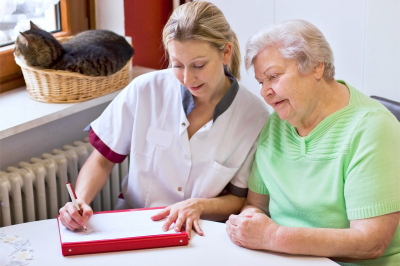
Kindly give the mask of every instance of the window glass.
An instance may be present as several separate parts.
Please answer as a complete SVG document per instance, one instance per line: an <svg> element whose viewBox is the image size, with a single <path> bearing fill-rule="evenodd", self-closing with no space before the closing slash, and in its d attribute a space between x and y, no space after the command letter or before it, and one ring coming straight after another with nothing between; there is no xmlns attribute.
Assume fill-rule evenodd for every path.
<svg viewBox="0 0 400 266"><path fill-rule="evenodd" d="M0 46L8 45L13 43L17 37L19 33L28 30L30 27L30 21L31 21L41 28L49 32L56 32L61 30L59 0L0 0Z"/></svg>

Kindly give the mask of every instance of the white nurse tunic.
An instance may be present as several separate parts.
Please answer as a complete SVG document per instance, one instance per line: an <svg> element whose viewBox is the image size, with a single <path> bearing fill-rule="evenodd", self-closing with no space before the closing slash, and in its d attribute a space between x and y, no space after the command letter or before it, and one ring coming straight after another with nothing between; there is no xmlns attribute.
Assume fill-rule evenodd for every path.
<svg viewBox="0 0 400 266"><path fill-rule="evenodd" d="M231 87L215 108L213 118L189 139L187 131L189 124L187 116L194 107L194 101L189 91L181 85L174 75L172 68L145 74L135 79L112 101L99 118L91 123L90 141L97 150L112 162L118 163L123 161L127 155L130 155L129 175L123 179L122 192L126 203L132 208L166 206L190 198L209 198L218 196L225 189L238 196L245 197L247 193L247 183L254 157L258 135L269 116L265 103L240 85L229 72L225 73L232 81Z"/></svg>

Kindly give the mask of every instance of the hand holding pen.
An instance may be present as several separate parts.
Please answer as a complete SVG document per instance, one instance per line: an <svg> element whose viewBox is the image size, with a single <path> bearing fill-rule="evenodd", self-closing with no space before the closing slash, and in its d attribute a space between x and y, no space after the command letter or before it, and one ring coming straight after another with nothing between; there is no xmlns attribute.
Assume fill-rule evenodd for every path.
<svg viewBox="0 0 400 266"><path fill-rule="evenodd" d="M60 209L60 220L63 225L69 229L73 231L77 229L82 229L83 227L86 231L86 223L89 219L93 213L92 209L82 200L78 199L73 188L71 184L67 182L66 185L71 198L72 202L68 202L65 206Z"/></svg>

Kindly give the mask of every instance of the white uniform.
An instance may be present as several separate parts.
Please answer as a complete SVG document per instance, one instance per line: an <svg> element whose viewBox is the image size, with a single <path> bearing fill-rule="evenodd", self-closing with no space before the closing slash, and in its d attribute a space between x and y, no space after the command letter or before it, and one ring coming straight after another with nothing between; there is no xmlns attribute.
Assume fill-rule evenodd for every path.
<svg viewBox="0 0 400 266"><path fill-rule="evenodd" d="M122 182L122 192L127 204L132 208L166 206L190 198L209 198L218 196L224 189L238 196L245 197L247 193L247 183L254 157L258 135L269 116L265 103L237 83L230 73L225 74L234 81L228 91L215 108L213 119L196 132L189 141L187 130L189 123L186 115L194 108L194 101L189 91L181 85L174 75L171 68L146 74L134 79L113 101L98 119L91 123L90 141L95 148L113 163L122 162L126 156L130 155L129 175Z"/></svg>

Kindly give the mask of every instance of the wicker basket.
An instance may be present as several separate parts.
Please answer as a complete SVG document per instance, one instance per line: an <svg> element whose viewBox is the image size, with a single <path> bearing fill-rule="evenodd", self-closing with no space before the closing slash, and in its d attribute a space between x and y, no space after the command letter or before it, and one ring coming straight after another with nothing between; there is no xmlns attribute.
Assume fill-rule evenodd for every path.
<svg viewBox="0 0 400 266"><path fill-rule="evenodd" d="M129 83L129 71L132 58L128 62L120 71L108 76L90 76L68 71L45 69L37 67L28 66L23 62L17 58L15 58L16 63L21 67L26 84L26 87L31 98L38 101L52 103L71 103L84 101L108 94L123 88ZM60 42L67 40L67 37Z"/></svg>

